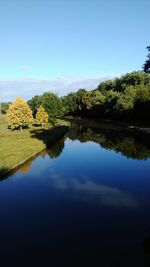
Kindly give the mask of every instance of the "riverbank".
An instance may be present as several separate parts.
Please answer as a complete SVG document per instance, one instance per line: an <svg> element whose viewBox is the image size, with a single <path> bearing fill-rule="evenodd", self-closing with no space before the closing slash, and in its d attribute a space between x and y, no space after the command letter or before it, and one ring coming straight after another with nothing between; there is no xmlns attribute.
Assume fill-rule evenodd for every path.
<svg viewBox="0 0 150 267"><path fill-rule="evenodd" d="M136 133L141 132L142 132L149 135L150 133L150 126L149 124L147 125L142 124L133 122L134 123L130 123L113 120L105 119L101 119L81 117L77 117L67 116L66 119L68 121L72 124L76 123L77 124L82 124L82 126L94 128L98 128L111 129L113 130L114 128L120 130L124 129L124 130Z"/></svg>
<svg viewBox="0 0 150 267"><path fill-rule="evenodd" d="M63 121L59 121L56 126L48 129L41 129L41 127L31 127L27 129L24 129L22 133L18 130L19 131L13 131L9 130L5 117L1 117L0 122L0 177L10 172L17 167L21 165L44 149L53 144L63 136L66 132L68 128L67 124Z"/></svg>

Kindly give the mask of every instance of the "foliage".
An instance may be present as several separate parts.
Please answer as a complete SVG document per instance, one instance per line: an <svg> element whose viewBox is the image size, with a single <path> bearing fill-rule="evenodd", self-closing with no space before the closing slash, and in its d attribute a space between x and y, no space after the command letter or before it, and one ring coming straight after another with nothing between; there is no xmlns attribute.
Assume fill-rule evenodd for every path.
<svg viewBox="0 0 150 267"><path fill-rule="evenodd" d="M145 85L150 84L150 79L149 75L141 71L133 71L133 72L123 75L119 78L115 78L114 80L110 80L100 83L97 89L101 91L107 91L111 90L115 91L122 92L125 90L127 86L136 86L141 84Z"/></svg>
<svg viewBox="0 0 150 267"><path fill-rule="evenodd" d="M135 72L128 73L124 75L119 78L117 78L103 82L98 85L97 89L89 91L85 91L80 100L80 106L77 101L78 92L74 93L70 93L68 96L64 97L63 102L65 104L67 113L71 113L72 115L76 115L96 117L103 118L122 119L126 120L139 118L143 120L148 120L148 114L150 111L150 75L141 71L133 71Z"/></svg>
<svg viewBox="0 0 150 267"><path fill-rule="evenodd" d="M148 53L146 62L144 64L143 68L145 73L150 73L150 46L148 46L147 49L149 53Z"/></svg>
<svg viewBox="0 0 150 267"><path fill-rule="evenodd" d="M48 121L48 114L47 114L42 106L42 104L38 109L36 115L36 122L42 125L43 128L44 123L47 123Z"/></svg>
<svg viewBox="0 0 150 267"><path fill-rule="evenodd" d="M82 108L83 104L82 100L84 95L86 92L86 90L84 89L80 89L76 92L70 93L66 96L62 98L62 101L65 109L65 113L70 113L70 114L74 113L79 110L79 112Z"/></svg>
<svg viewBox="0 0 150 267"><path fill-rule="evenodd" d="M42 97L42 105L45 110L47 113L49 117L49 122L53 124L55 123L57 118L61 117L64 113L64 108L62 102L62 101L56 94L49 92L45 93L44 93Z"/></svg>
<svg viewBox="0 0 150 267"><path fill-rule="evenodd" d="M55 123L57 118L61 117L64 113L65 109L62 102L62 99L60 98L55 94L50 92L47 92L40 96L35 95L33 98L28 101L28 103L32 110L33 116L36 117L36 114L38 109L42 104L42 106L48 115L48 119L50 123L54 124Z"/></svg>
<svg viewBox="0 0 150 267"><path fill-rule="evenodd" d="M120 96L120 93L116 91L110 90L108 91L103 91L103 95L105 96L105 101L103 107L103 111L105 114L109 114L113 112L111 111L115 112L117 102Z"/></svg>
<svg viewBox="0 0 150 267"><path fill-rule="evenodd" d="M22 98L18 97L17 97L15 101L10 105L7 111L7 117L9 125L11 129L15 129L20 128L22 131L22 127L24 126L28 126L28 125L33 123L32 111L30 109L28 105Z"/></svg>
<svg viewBox="0 0 150 267"><path fill-rule="evenodd" d="M38 109L42 103L42 97L37 95L35 96L30 100L28 101L28 105L29 105L32 111L34 118L36 114Z"/></svg>
<svg viewBox="0 0 150 267"><path fill-rule="evenodd" d="M120 111L130 110L134 108L134 104L136 97L136 91L134 86L131 85L127 87L126 88L122 94L120 94L117 100L116 107L117 110Z"/></svg>
<svg viewBox="0 0 150 267"><path fill-rule="evenodd" d="M100 127L98 130L98 125L93 128L89 128L84 126L80 127L80 124L74 124L70 131L69 131L68 135L71 140L78 140L83 143L86 142L91 141L95 142L105 149L116 151L129 158L136 159L146 159L150 158L150 149L149 136L142 133L133 132L127 131L126 132L124 128L118 128L115 126L112 127L110 124L100 125Z"/></svg>
<svg viewBox="0 0 150 267"><path fill-rule="evenodd" d="M11 103L12 102L2 102L1 105L1 110L2 114L6 114L7 110L8 110L9 106Z"/></svg>
<svg viewBox="0 0 150 267"><path fill-rule="evenodd" d="M77 102L77 97L76 93L69 93L68 95L62 98L62 102L65 109L65 113L73 113L78 110L79 110L79 108Z"/></svg>
<svg viewBox="0 0 150 267"><path fill-rule="evenodd" d="M105 97L101 92L97 90L92 90L94 91L89 91L85 93L82 99L82 102L83 104L86 109L90 109L95 106L98 106L104 103L105 99Z"/></svg>

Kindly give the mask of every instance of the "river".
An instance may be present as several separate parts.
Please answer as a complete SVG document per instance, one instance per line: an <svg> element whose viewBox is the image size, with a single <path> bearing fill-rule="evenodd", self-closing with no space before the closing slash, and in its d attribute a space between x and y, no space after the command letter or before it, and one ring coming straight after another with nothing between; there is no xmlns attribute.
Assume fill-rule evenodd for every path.
<svg viewBox="0 0 150 267"><path fill-rule="evenodd" d="M0 267L11 266L42 266L64 266L107 267L140 266L145 267L150 265L150 144L149 137L142 134L136 134L119 129L104 127L94 128L77 124L73 124L67 134L53 146L43 151L39 155L22 166L15 173L0 181Z"/></svg>

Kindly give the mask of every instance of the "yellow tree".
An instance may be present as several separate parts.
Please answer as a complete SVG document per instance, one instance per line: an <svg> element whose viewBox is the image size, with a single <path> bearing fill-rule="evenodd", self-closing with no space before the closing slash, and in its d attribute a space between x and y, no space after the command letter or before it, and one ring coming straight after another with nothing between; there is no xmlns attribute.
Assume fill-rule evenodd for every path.
<svg viewBox="0 0 150 267"><path fill-rule="evenodd" d="M15 101L11 104L10 104L8 109L7 112L7 117L9 125L11 129L15 129L20 128L21 132L23 126L28 126L33 123L33 119L32 112L25 100L24 100L18 96Z"/></svg>
<svg viewBox="0 0 150 267"><path fill-rule="evenodd" d="M46 124L48 121L48 115L45 110L42 106L42 104L38 109L36 115L36 122L42 125L42 129L44 125L45 122Z"/></svg>

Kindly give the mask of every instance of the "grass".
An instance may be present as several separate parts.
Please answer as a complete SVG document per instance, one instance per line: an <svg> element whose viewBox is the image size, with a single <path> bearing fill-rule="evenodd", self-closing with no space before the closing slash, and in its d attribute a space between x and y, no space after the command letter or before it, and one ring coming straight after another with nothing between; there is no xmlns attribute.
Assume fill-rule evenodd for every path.
<svg viewBox="0 0 150 267"><path fill-rule="evenodd" d="M53 134L51 134L51 129L44 130L39 127L32 127L25 129L24 128L22 134L19 130L13 131L12 132L9 128L8 130L8 125L6 120L6 116L0 116L0 175L1 175L10 171L27 161L27 160L46 148L47 143L48 139L53 139ZM63 121L61 121L61 125L63 125ZM58 131L61 134L60 128ZM59 123L60 122L57 122L57 127ZM58 134L57 137L59 137Z"/></svg>

